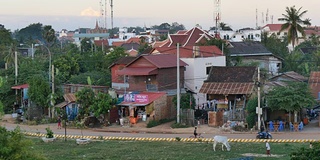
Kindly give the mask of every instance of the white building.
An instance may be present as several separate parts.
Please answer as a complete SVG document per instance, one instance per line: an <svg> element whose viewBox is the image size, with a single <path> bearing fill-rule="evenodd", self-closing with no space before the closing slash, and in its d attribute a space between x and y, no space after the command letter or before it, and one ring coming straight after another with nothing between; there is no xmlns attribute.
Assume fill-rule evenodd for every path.
<svg viewBox="0 0 320 160"><path fill-rule="evenodd" d="M226 57L224 56L218 56L214 57L210 57L186 58L179 58L183 61L188 64L186 67L185 74L184 72L185 78L184 76L185 82L185 87L186 89L191 91L194 93L194 97L196 101L196 104L202 104L207 102L207 99L206 94L200 93L199 92L210 71L211 66L226 66Z"/></svg>

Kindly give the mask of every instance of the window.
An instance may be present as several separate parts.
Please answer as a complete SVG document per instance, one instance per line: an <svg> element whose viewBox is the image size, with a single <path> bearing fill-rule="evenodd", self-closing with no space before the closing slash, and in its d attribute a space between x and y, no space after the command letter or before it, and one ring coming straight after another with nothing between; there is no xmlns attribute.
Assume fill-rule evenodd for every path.
<svg viewBox="0 0 320 160"><path fill-rule="evenodd" d="M211 68L211 66L207 67L206 68L206 74L207 76L210 72Z"/></svg>

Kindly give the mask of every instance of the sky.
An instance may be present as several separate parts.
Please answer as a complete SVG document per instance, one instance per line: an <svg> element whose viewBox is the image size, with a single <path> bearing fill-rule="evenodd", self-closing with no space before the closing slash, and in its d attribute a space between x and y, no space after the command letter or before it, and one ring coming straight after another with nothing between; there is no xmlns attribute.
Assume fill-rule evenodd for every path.
<svg viewBox="0 0 320 160"><path fill-rule="evenodd" d="M15 30L24 28L33 23L41 23L44 25L51 25L57 31L66 29L71 31L80 28L94 28L97 20L100 25L111 29L111 15L110 0L56 0L52 1L46 0L0 0L0 24L4 25L6 29ZM214 18L215 7L214 6L214 0L163 0L159 1L153 0L113 0L113 27L134 27L138 26L143 27L149 27L163 23L170 23L177 22L184 25L186 29L190 29L198 24L206 30L215 25ZM220 8L221 14L221 21L231 26L234 30L247 27L254 28L257 26L263 26L267 23L266 18L268 12L268 24L272 23L271 16L273 17L273 23L283 23L276 20L281 17L285 12L286 7L296 6L297 9L302 7L301 11L308 10L303 18L310 18L312 25L320 25L320 18L316 17L319 13L318 9L320 5L320 0L221 0L221 4ZM101 10L106 10L106 18L101 17Z"/></svg>

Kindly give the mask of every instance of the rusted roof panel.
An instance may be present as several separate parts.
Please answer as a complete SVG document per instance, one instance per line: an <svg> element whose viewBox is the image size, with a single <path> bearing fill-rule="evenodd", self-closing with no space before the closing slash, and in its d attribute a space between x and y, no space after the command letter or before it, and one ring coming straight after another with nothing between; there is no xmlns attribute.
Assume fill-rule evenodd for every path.
<svg viewBox="0 0 320 160"><path fill-rule="evenodd" d="M232 94L250 94L253 92L254 84L255 83L236 83L218 82L205 82L202 86L199 92L201 93L210 94L227 94L225 95Z"/></svg>

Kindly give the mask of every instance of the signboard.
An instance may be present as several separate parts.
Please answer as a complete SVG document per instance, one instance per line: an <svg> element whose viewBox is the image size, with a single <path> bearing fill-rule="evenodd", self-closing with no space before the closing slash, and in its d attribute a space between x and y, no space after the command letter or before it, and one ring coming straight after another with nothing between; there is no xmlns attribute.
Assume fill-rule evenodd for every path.
<svg viewBox="0 0 320 160"><path fill-rule="evenodd" d="M135 97L135 102L138 103L144 103L148 102L148 95L138 94L136 94Z"/></svg>
<svg viewBox="0 0 320 160"><path fill-rule="evenodd" d="M124 101L127 102L131 102L142 103L146 103L150 100L148 100L148 95L144 94L124 94Z"/></svg>

